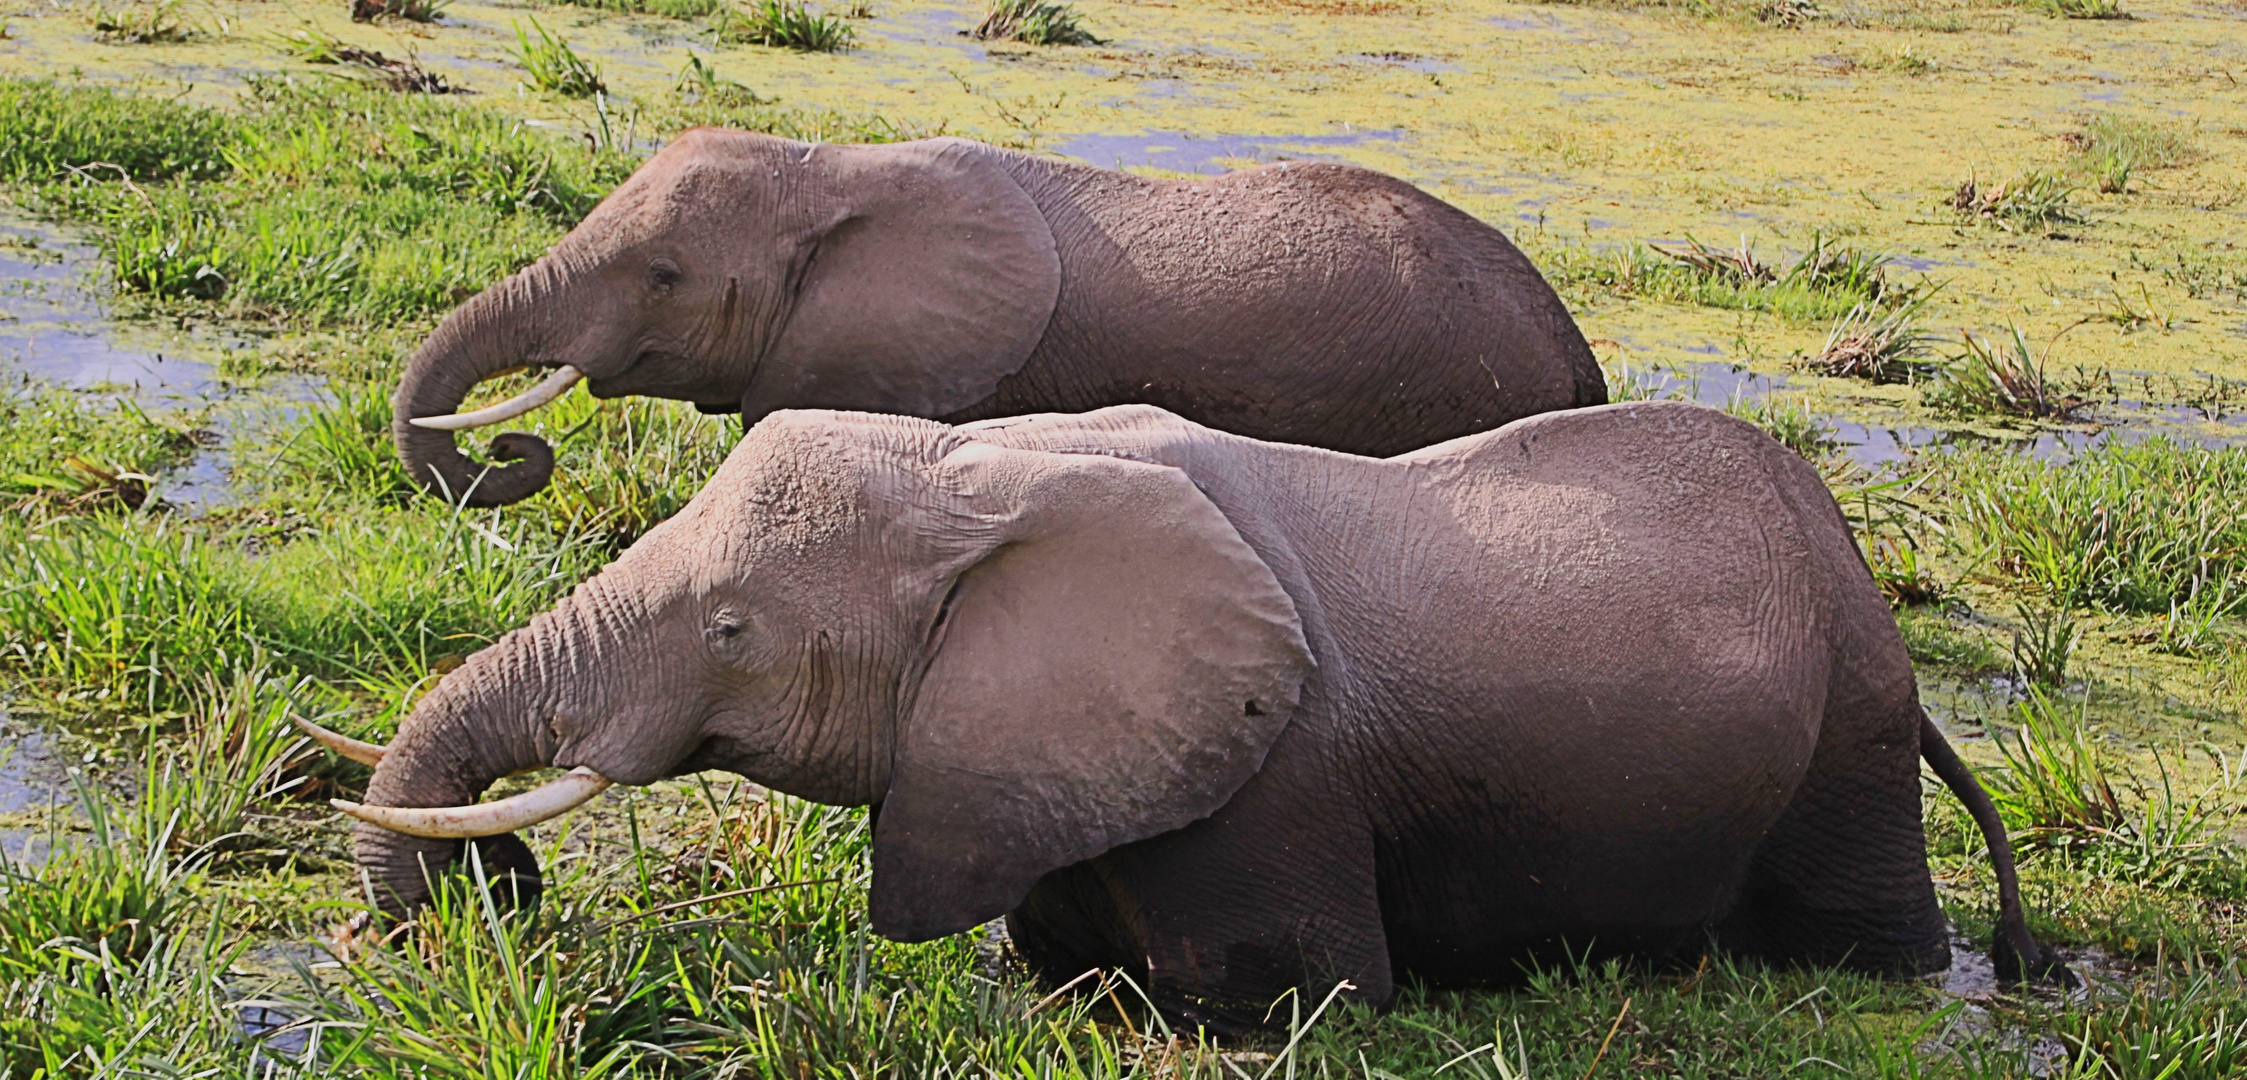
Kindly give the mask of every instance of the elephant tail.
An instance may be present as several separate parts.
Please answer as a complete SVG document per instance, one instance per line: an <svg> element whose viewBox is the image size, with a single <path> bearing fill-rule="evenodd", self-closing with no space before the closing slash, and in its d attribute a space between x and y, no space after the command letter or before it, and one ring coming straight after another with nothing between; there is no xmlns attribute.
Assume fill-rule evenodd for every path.
<svg viewBox="0 0 2247 1080"><path fill-rule="evenodd" d="M1921 711L1920 750L1928 764L1965 806L1985 838L1999 888L1999 915L1991 947L1991 959L2000 978L2016 981L2032 978L2047 978L2066 986L2075 986L2075 974L2033 938L2027 924L2009 839L1995 804L1922 707Z"/></svg>

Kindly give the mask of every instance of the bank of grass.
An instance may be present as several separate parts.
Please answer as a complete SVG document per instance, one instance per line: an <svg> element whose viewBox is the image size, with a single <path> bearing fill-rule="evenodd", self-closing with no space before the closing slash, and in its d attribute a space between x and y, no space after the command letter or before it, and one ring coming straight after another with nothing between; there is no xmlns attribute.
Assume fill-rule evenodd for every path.
<svg viewBox="0 0 2247 1080"><path fill-rule="evenodd" d="M2240 513L2240 492L2247 489L2247 448L2210 449L2159 438L2129 445L2111 441L2064 462L2046 462L1993 449L1961 450L1940 465L1947 506L1961 543L1983 564L2062 607L2096 606L2119 612L2158 615L2205 610L2219 617L2234 614L2247 599L2247 516Z"/></svg>
<svg viewBox="0 0 2247 1080"><path fill-rule="evenodd" d="M20 1075L52 1061L48 1076L91 1075L126 1053L147 1074L185 1067L253 1072L260 1059L325 1077L1179 1077L1380 1076L1793 1075L1808 1060L1849 1076L2218 1078L2247 1067L2247 992L2233 958L2237 931L2193 914L2219 897L2092 875L2059 848L2032 848L2026 866L2040 934L2160 962L2135 983L2071 999L2037 993L1974 1009L1923 984L1814 969L1770 970L1713 954L1662 967L1599 961L1523 970L1507 988L1454 992L1407 986L1387 1014L1325 1003L1323 990L1275 1004L1273 1034L1216 1041L1148 1014L1127 979L1094 979L1055 999L963 935L918 946L882 941L867 926L867 815L762 793L714 776L622 798L600 826L556 822L531 834L550 876L548 897L534 912L507 912L466 880L443 892L411 940L386 946L343 930L330 965L321 951L281 964L245 965L247 947L217 929L231 871L113 822L89 844L0 882L42 900L9 908L0 962L14 965L0 1041ZM1930 848L1968 924L1986 923L1987 870L1969 822L1931 795ZM119 796L88 791L96 817L118 815ZM347 912L334 909L307 921L335 928ZM279 807L316 830L316 813Z"/></svg>
<svg viewBox="0 0 2247 1080"><path fill-rule="evenodd" d="M633 154L536 129L472 101L397 93L340 80L254 80L234 111L208 109L49 80L0 79L0 181L32 211L89 225L126 300L169 310L272 321L298 328L386 325L434 318L493 281L537 257L639 164ZM825 141L888 141L920 134L874 117L783 107L750 99L689 98L651 103L641 128L662 134L707 123Z"/></svg>

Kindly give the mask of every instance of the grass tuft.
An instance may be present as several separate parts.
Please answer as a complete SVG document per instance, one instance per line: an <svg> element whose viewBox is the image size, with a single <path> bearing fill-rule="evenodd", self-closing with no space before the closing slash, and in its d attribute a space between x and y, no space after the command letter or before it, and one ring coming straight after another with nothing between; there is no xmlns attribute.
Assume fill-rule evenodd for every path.
<svg viewBox="0 0 2247 1080"><path fill-rule="evenodd" d="M718 13L724 8L726 0L559 0L574 6L627 14L653 15L672 18L699 18Z"/></svg>
<svg viewBox="0 0 2247 1080"><path fill-rule="evenodd" d="M2203 155L2190 133L2176 126L2114 116L2096 116L2080 131L2070 131L2060 138L2069 155L2064 167L2067 172L2103 193L2117 194L2128 193L2131 177L2139 170L2176 168L2196 161Z"/></svg>
<svg viewBox="0 0 2247 1080"><path fill-rule="evenodd" d="M607 91L597 67L582 57L565 41L548 33L534 17L529 21L537 36L536 40L524 32L520 22L515 24L517 44L512 53L535 89L569 98L587 98Z"/></svg>
<svg viewBox="0 0 2247 1080"><path fill-rule="evenodd" d="M2069 420L2086 404L2079 396L2065 392L2049 375L2046 364L2057 337L2039 354L2032 349L2018 327L2011 327L2009 342L1984 341L1965 331L1961 335L1962 350L1941 365L1923 393L1927 402L1937 409L1956 414L1992 414L2056 420Z"/></svg>
<svg viewBox="0 0 2247 1080"><path fill-rule="evenodd" d="M746 8L728 6L720 14L713 28L714 37L723 42L786 48L806 52L835 52L852 48L856 30L844 16L813 12L802 0L757 0Z"/></svg>
<svg viewBox="0 0 2247 1080"><path fill-rule="evenodd" d="M2015 675L2030 686L2063 686L2067 680L2069 666L2081 642L2081 627L2059 607L2033 608L2024 604L2016 607L2019 625L2013 632L2010 651Z"/></svg>
<svg viewBox="0 0 2247 1080"><path fill-rule="evenodd" d="M1916 320L1930 294L1919 296L1901 306L1884 312L1871 305L1860 303L1835 323L1819 353L1802 361L1805 368L1830 377L1862 378L1877 383L1907 382L1922 370L1924 358L1937 337L1919 326Z"/></svg>
<svg viewBox="0 0 2247 1080"><path fill-rule="evenodd" d="M969 36L977 40L1014 40L1034 45L1098 45L1100 41L1082 27L1079 14L1072 3L1057 3L1050 0L996 0Z"/></svg>
<svg viewBox="0 0 2247 1080"><path fill-rule="evenodd" d="M1832 430L1799 399L1776 397L1754 397L1735 395L1724 406L1724 412L1756 425L1782 444L1808 460L1816 462L1832 451L1835 445Z"/></svg>
<svg viewBox="0 0 2247 1080"><path fill-rule="evenodd" d="M200 32L187 22L182 11L186 0L149 0L120 9L110 9L106 4L96 3L88 17L95 41L111 44L175 44L194 39Z"/></svg>
<svg viewBox="0 0 2247 1080"><path fill-rule="evenodd" d="M356 22L369 22L381 18L396 18L425 23L436 21L453 0L350 0L351 19Z"/></svg>
<svg viewBox="0 0 2247 1080"><path fill-rule="evenodd" d="M2085 220L2071 201L2077 187L2059 174L2045 171L2032 171L2011 181L1984 188L1977 178L1970 178L1959 185L1950 198L1949 205L1967 219L1992 224L2008 232L2048 234L2059 225L2081 223Z"/></svg>
<svg viewBox="0 0 2247 1080"><path fill-rule="evenodd" d="M2037 12L2059 18L2099 20L2114 20L2129 19L2133 17L2123 10L2120 0L2030 0L2028 7Z"/></svg>
<svg viewBox="0 0 2247 1080"><path fill-rule="evenodd" d="M2015 706L2012 738L1994 738L2005 764L1983 775L2009 831L2024 848L2050 850L2089 863L2099 873L2157 887L2206 886L2235 880L2241 862L2240 849L2228 841L2241 812L2229 801L2240 785L2239 762L2212 752L2217 778L2195 797L2178 796L2173 768L2158 754L2154 760L2156 778L2150 783L2122 766L2090 730L2087 696L2070 715L2043 689L2034 688Z"/></svg>

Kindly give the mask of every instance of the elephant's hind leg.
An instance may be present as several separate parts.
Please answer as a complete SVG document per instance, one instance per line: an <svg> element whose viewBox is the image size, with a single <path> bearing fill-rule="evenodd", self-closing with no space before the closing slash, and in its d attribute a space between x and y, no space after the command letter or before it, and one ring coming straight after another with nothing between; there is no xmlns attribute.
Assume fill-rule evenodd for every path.
<svg viewBox="0 0 2247 1080"><path fill-rule="evenodd" d="M1927 867L1920 806L1918 714L1915 704L1875 711L1861 698L1831 702L1810 771L1787 809L1759 845L1733 911L1717 928L1722 946L1779 963L1835 965L1883 974L1915 975L1943 969L1949 962L1948 932Z"/></svg>

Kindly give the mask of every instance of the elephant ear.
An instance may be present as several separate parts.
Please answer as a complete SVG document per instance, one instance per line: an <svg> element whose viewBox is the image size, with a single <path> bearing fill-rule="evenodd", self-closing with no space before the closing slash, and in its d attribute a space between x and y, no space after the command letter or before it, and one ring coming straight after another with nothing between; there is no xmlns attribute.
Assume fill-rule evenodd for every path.
<svg viewBox="0 0 2247 1080"><path fill-rule="evenodd" d="M876 147L812 146L785 167L806 170L806 186L822 193L792 309L744 397L743 410L750 421L774 409L827 407L941 418L991 396L1000 380L1020 368L1043 335L1059 294L1061 271L1053 235L1043 214L990 148L963 139L943 138Z"/></svg>
<svg viewBox="0 0 2247 1080"><path fill-rule="evenodd" d="M1180 828L1217 811L1256 770L1286 724L1313 663L1293 603L1262 560L1181 470L1098 455L1054 454L969 442L939 464L940 481L971 507L972 538L932 634L933 652L900 724L890 786L876 820L871 911L875 930L895 940L924 940L970 928L1015 908L1041 876L1126 843Z"/></svg>

